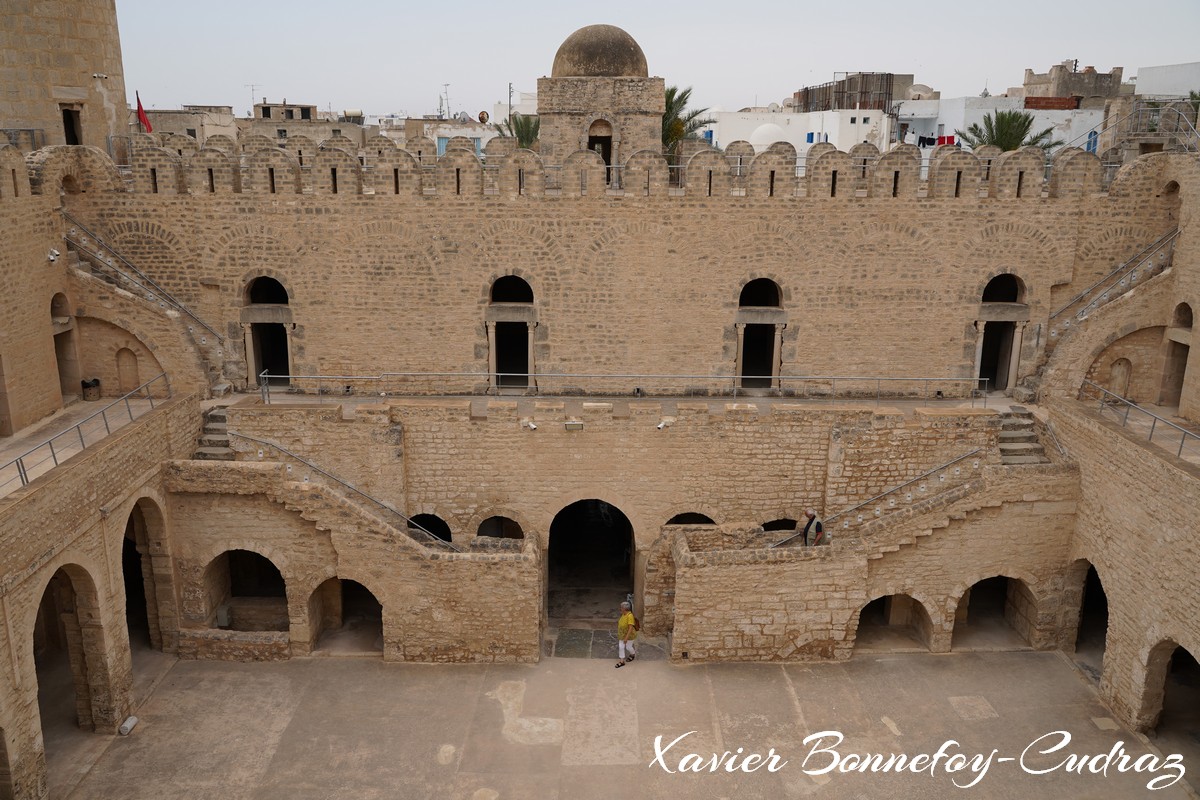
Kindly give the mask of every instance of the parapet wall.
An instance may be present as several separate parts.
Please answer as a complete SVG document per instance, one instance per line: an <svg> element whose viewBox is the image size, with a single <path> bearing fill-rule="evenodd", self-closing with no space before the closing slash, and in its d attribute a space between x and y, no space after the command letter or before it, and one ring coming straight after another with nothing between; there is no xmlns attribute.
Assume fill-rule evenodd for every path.
<svg viewBox="0 0 1200 800"><path fill-rule="evenodd" d="M987 409L918 409L908 414L884 407L786 403L679 402L667 407L657 401L503 401L389 399L381 403L275 406L247 400L228 409L228 430L279 444L409 514L434 513L449 524L455 542L472 540L481 521L496 514L510 517L544 545L555 514L579 499L599 498L618 506L630 517L639 549L648 549L672 516L699 512L724 525L757 525L779 518L798 519L810 504L831 514L977 448L982 462L996 461L1000 416ZM261 445L233 437L240 459L256 461ZM567 430L567 421L581 422L582 430Z"/></svg>

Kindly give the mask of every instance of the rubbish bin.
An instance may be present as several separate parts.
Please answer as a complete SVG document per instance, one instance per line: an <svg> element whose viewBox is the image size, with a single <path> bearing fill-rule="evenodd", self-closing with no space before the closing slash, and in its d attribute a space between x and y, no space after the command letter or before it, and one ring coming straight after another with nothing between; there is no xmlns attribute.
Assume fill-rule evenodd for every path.
<svg viewBox="0 0 1200 800"><path fill-rule="evenodd" d="M100 379L93 378L81 381L83 401L96 401L100 399Z"/></svg>

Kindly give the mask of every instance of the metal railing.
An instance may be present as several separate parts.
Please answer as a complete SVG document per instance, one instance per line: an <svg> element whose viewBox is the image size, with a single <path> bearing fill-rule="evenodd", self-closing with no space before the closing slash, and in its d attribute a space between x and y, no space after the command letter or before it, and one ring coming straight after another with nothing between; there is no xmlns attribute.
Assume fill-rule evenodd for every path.
<svg viewBox="0 0 1200 800"><path fill-rule="evenodd" d="M274 442L249 435L228 431L228 436L246 440L271 448L290 457L353 493L365 499L375 506L403 520L404 524L396 527L402 531L418 531L428 537L429 542L423 542L409 532L409 536L420 543L433 545L435 547L448 549L458 553L462 551L449 541L441 539L386 502L378 499L322 468L305 458Z"/></svg>
<svg viewBox="0 0 1200 800"><path fill-rule="evenodd" d="M1147 433L1147 441L1154 442L1155 433L1160 433L1160 438L1179 436L1179 444L1176 450L1176 456L1182 458L1185 448L1190 442L1189 457L1195 448L1195 455L1200 456L1200 435L1151 412L1091 381L1084 380L1080 399L1090 399L1085 396L1089 388L1098 394L1100 412L1110 411L1123 427L1149 426ZM1139 415L1133 418L1134 426L1130 426L1131 416L1135 411Z"/></svg>
<svg viewBox="0 0 1200 800"><path fill-rule="evenodd" d="M276 375L264 370L257 376L262 403L271 405L274 394L299 395L313 393L320 399L370 394L375 396L460 395L468 396L522 394L530 396L672 396L701 397L746 396L747 390L785 398L828 400L873 398L878 406L884 399L910 399L928 402L968 398L973 408L977 398L986 409L989 378L959 378L855 376L759 376L664 374L512 373L466 372L392 372L374 375Z"/></svg>
<svg viewBox="0 0 1200 800"><path fill-rule="evenodd" d="M46 146L47 139L44 128L2 128L0 132L9 144L24 152L31 152Z"/></svg>
<svg viewBox="0 0 1200 800"><path fill-rule="evenodd" d="M153 388L161 380L166 400L172 396L172 389L165 371L129 392L73 426L41 442L0 467L0 495L6 493L14 481L19 481L21 486L26 486L35 478L30 474L49 463L55 468L64 460L107 437L118 423L123 426L155 408ZM129 401L143 397L149 401L149 409L136 409Z"/></svg>
<svg viewBox="0 0 1200 800"><path fill-rule="evenodd" d="M86 236L81 236L75 233L74 229L68 231L64 236L67 241L87 254L98 260L103 267L112 270L125 280L139 287L150 296L151 302L159 298L175 309L191 318L215 337L218 343L223 343L223 338L216 330L201 319L184 304L175 298L171 294L76 219L64 209L58 209L66 220ZM137 275L139 279L135 279L118 268L96 250L88 247L87 238L114 257Z"/></svg>
<svg viewBox="0 0 1200 800"><path fill-rule="evenodd" d="M1057 310L1052 313L1049 318L1051 322L1084 299L1094 295L1093 299L1076 313L1077 319L1082 319L1091 311L1112 298L1111 293L1114 289L1122 289L1121 294L1130 289L1139 278L1138 270L1140 267L1143 275L1156 274L1171 264L1175 244L1180 232L1178 228L1175 228L1140 250L1109 273L1082 291ZM1097 293L1100 287L1108 285L1105 289Z"/></svg>
<svg viewBox="0 0 1200 800"><path fill-rule="evenodd" d="M976 448L913 478L837 513L822 522L827 529L834 521L855 513L863 509L922 481L940 472L939 482L945 482L946 476L945 471L954 468L957 475L962 469L955 465L982 452L983 448ZM771 548L782 546L803 535L803 530L769 546ZM883 515L883 506L877 506L869 519L879 518ZM857 514L855 521L860 524L868 519L864 514ZM851 520L845 518L842 523L842 529L849 529ZM928 488L922 484L919 488L918 494L925 494ZM973 463L972 469L977 471L982 463L978 460ZM894 509L897 505L895 498L890 498L889 507ZM913 496L910 491L906 496L906 501L911 503Z"/></svg>

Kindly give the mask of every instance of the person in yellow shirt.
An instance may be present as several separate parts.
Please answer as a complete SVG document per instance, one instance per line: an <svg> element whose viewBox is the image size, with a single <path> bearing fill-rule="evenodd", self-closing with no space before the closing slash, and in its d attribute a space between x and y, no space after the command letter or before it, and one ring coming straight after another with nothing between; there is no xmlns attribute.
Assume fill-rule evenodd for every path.
<svg viewBox="0 0 1200 800"><path fill-rule="evenodd" d="M636 654L635 642L639 626L633 613L629 602L622 602L620 606L621 615L618 621L618 637L619 661L615 666L619 668L624 666L627 661L634 661Z"/></svg>

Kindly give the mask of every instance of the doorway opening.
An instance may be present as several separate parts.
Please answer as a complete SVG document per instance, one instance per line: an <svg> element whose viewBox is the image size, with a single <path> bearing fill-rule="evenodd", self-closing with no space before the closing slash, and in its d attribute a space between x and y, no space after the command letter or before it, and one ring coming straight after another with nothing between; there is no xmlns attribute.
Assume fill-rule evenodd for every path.
<svg viewBox="0 0 1200 800"><path fill-rule="evenodd" d="M357 581L332 578L322 583L311 596L308 606L311 642L314 653L381 655L384 648L383 639L382 606L371 591Z"/></svg>
<svg viewBox="0 0 1200 800"><path fill-rule="evenodd" d="M991 391L1008 389L1009 367L1013 353L1012 348L1015 331L1015 323L1010 321L1006 322L988 321L985 328L978 376L979 388Z"/></svg>
<svg viewBox="0 0 1200 800"><path fill-rule="evenodd" d="M122 395L129 393L140 386L140 373L137 356L130 348L122 348L116 352L116 361L119 390Z"/></svg>
<svg viewBox="0 0 1200 800"><path fill-rule="evenodd" d="M999 576L978 581L960 598L956 613L951 649L1023 649L1028 646L1029 621L1036 618L1034 597L1022 580Z"/></svg>
<svg viewBox="0 0 1200 800"><path fill-rule="evenodd" d="M611 124L603 120L597 120L591 124L588 132L587 143L587 149L598 153L603 160L606 167L606 171L611 177L611 168L613 164L613 130Z"/></svg>
<svg viewBox="0 0 1200 800"><path fill-rule="evenodd" d="M742 388L770 388L773 383L775 371L774 366L774 354L776 326L769 324L746 324L743 332L741 361L740 384Z"/></svg>
<svg viewBox="0 0 1200 800"><path fill-rule="evenodd" d="M286 385L290 382L290 372L288 348L288 338L284 323L252 323L251 330L254 362L256 366L256 378L265 370L268 374L270 383Z"/></svg>
<svg viewBox="0 0 1200 800"><path fill-rule="evenodd" d="M617 608L633 590L633 563L634 545L632 524L620 509L602 500L588 498L569 505L557 514L550 527L548 562L548 616L559 627L612 627L617 614Z"/></svg>
<svg viewBox="0 0 1200 800"><path fill-rule="evenodd" d="M1180 404L1184 382L1185 373L1190 350L1189 346L1176 341L1169 341L1162 382L1162 386L1159 404L1165 406L1176 406Z"/></svg>
<svg viewBox="0 0 1200 800"><path fill-rule="evenodd" d="M1108 605L1106 595L1095 567L1089 564L1084 581L1079 623L1075 645L1075 662L1098 684L1102 674L1108 624Z"/></svg>
<svg viewBox="0 0 1200 800"><path fill-rule="evenodd" d="M1150 674L1162 675L1162 708L1152 732L1156 740L1156 745L1164 752L1178 753L1183 756L1184 763L1195 763L1200 757L1200 665L1192 654L1183 646L1169 647L1174 643L1168 642L1158 647L1151 657ZM1158 665L1153 662L1166 657L1166 665Z"/></svg>
<svg viewBox="0 0 1200 800"><path fill-rule="evenodd" d="M61 110L65 143L67 145L83 145L83 137L81 119L81 112L78 107L70 106L60 106Z"/></svg>
<svg viewBox="0 0 1200 800"><path fill-rule="evenodd" d="M508 322L502 321L495 324L496 377L497 387L508 387L527 388L529 384L529 327L527 322Z"/></svg>
<svg viewBox="0 0 1200 800"><path fill-rule="evenodd" d="M929 615L921 603L908 595L899 594L879 598L870 602L860 612L857 631L854 637L854 650L883 651L927 650L932 634L933 625Z"/></svg>

